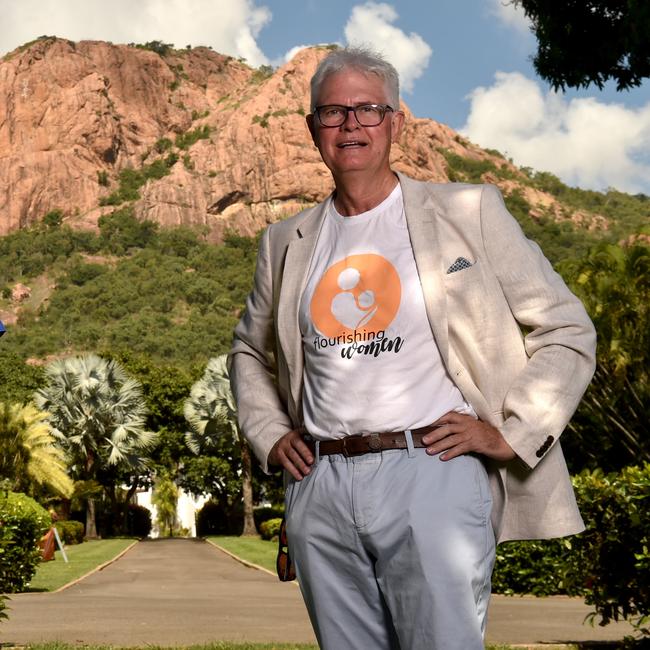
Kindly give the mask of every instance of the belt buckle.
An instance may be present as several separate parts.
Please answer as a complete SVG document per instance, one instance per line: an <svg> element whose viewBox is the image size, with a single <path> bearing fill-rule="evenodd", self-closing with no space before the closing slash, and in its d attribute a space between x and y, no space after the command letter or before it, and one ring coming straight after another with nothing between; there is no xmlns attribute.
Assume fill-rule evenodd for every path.
<svg viewBox="0 0 650 650"><path fill-rule="evenodd" d="M372 433L367 436L368 439L367 442L370 452L374 453L381 452L383 445L379 433Z"/></svg>

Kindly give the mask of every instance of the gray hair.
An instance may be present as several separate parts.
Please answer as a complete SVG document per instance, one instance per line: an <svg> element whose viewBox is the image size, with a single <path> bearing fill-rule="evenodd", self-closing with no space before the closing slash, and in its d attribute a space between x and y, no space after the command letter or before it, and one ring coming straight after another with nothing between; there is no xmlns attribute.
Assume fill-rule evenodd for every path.
<svg viewBox="0 0 650 650"><path fill-rule="evenodd" d="M311 113L315 109L321 86L328 77L345 69L353 69L365 74L375 74L384 82L388 102L395 110L399 110L399 77L396 69L379 53L367 47L346 47L331 51L319 64L311 80Z"/></svg>

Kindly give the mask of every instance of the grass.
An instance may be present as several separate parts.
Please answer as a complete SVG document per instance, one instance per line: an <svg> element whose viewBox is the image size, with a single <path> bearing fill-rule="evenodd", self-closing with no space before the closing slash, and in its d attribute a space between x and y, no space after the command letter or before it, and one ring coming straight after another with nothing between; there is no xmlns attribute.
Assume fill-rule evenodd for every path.
<svg viewBox="0 0 650 650"><path fill-rule="evenodd" d="M66 565L60 551L56 551L55 560L41 563L38 567L36 573L29 586L29 591L53 591L82 576L104 563L111 560L135 541L129 538L119 538L84 542L78 545L67 546L65 550L69 561Z"/></svg>
<svg viewBox="0 0 650 650"><path fill-rule="evenodd" d="M304 650L318 650L318 646L300 643L231 643L227 641L220 641L216 643L211 643L204 645L184 646L189 650ZM40 643L27 646L30 650L78 650L78 646L66 643L52 642L54 643ZM489 645L484 647L487 650L512 650L510 646L502 645ZM116 650L108 646L84 646L82 650ZM157 650L160 646L147 645L147 650ZM570 650L571 646L562 646L562 650ZM548 646L549 650L553 650L553 646Z"/></svg>
<svg viewBox="0 0 650 650"><path fill-rule="evenodd" d="M277 551L277 542L263 540L257 537L217 536L207 538L211 541L237 556L249 562L263 567L273 572L277 569L275 567Z"/></svg>

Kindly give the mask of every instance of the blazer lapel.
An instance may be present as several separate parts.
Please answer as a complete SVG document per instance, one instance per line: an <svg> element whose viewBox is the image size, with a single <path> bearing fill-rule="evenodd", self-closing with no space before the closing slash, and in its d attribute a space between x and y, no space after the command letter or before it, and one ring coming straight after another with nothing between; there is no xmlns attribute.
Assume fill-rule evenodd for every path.
<svg viewBox="0 0 650 650"><path fill-rule="evenodd" d="M402 174L398 174L404 199L406 220L417 269L423 292L425 305L429 322L435 339L446 367L449 369L449 350L447 309L443 275L442 254L436 223L441 218L440 207L426 190L424 184L413 181Z"/></svg>
<svg viewBox="0 0 650 650"><path fill-rule="evenodd" d="M325 216L327 201L325 201L303 222L299 225L295 232L295 238L288 245L282 273L282 283L278 305L277 319L278 335L281 351L290 370L289 375L290 385L289 389L295 411L296 417L301 418L301 397L303 382L303 373L304 359L302 347L302 338L299 325L299 311L300 301L306 284L308 270L322 224Z"/></svg>

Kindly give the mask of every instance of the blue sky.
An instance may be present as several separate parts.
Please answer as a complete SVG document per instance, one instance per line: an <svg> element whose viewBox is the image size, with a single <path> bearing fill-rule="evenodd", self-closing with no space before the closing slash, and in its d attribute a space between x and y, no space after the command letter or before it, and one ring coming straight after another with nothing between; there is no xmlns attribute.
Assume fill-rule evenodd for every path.
<svg viewBox="0 0 650 650"><path fill-rule="evenodd" d="M522 13L498 0L395 0L391 2L290 0L112 0L0 0L0 53L42 34L52 34L77 40L88 38L125 42L159 39L178 45L210 45L217 51L247 58L252 65L281 64L295 47L314 44L367 42L383 52L399 69L403 83L403 98L416 116L433 118L451 126L482 146L499 149L519 164L553 172L570 184L599 190L611 186L628 191L650 193L650 81L633 91L617 93L611 85L602 92L595 88L558 95L536 76L530 60L537 44Z"/></svg>

